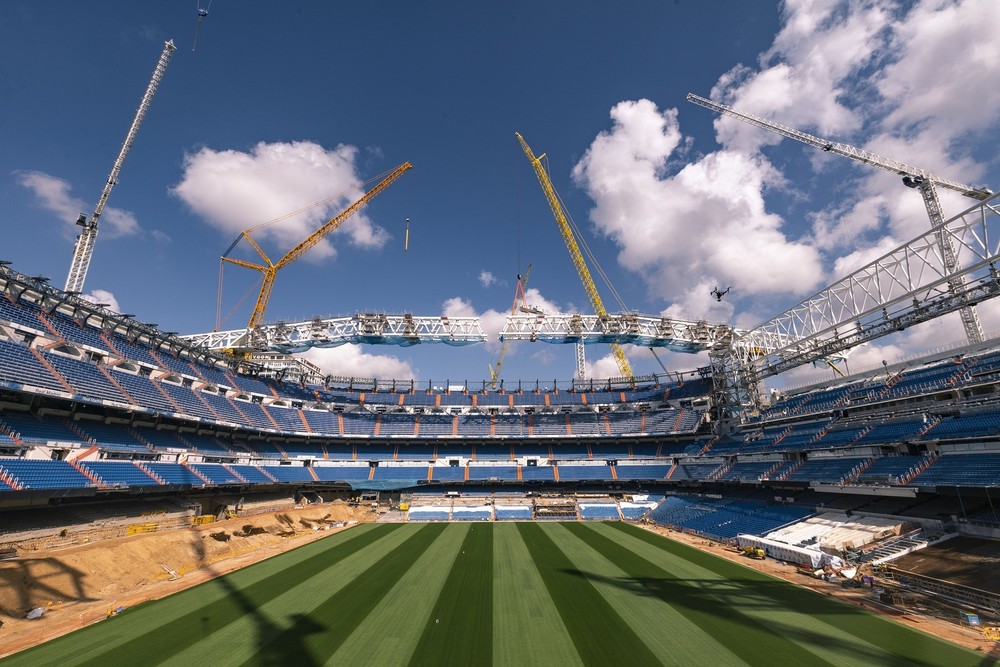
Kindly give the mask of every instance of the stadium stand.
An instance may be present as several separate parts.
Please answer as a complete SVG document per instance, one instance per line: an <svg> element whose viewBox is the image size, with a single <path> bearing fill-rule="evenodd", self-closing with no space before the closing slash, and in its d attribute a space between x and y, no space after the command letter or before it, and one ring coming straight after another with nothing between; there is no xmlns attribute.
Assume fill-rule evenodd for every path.
<svg viewBox="0 0 1000 667"><path fill-rule="evenodd" d="M824 509L890 515L945 522L956 516L979 526L997 522L987 494L1000 482L1000 353L987 347L775 396L768 406L726 435L715 435L705 419L712 387L710 377L674 383L663 380L618 389L598 386L515 391L415 389L412 383L308 386L241 374L222 361L189 353L182 344L101 328L58 312L48 312L7 295L0 304L0 493L7 504L70 493L113 500L128 491L162 495L238 488L241 496L288 488L298 493L354 494L373 490L427 492L434 502L451 489L474 497L466 502L411 507L407 520L647 519L727 541L740 534L763 536ZM522 500L536 493L583 491L594 499L610 489L635 495L632 500L547 502L541 515ZM486 500L501 489L519 500L491 504ZM904 496L879 496L883 487L906 487Z"/></svg>

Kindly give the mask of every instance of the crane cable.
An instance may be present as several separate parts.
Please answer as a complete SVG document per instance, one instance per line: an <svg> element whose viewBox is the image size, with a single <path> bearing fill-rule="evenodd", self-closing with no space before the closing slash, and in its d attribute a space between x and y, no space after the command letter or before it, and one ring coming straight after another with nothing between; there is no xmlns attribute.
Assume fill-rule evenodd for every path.
<svg viewBox="0 0 1000 667"><path fill-rule="evenodd" d="M587 244L585 239L569 212L557 190L555 194L570 226L577 239L579 245L614 298L623 312L628 310L623 298L613 284L596 257ZM653 347L648 347L650 352L665 374L669 374L668 370ZM548 162L546 158L546 172Z"/></svg>
<svg viewBox="0 0 1000 667"><path fill-rule="evenodd" d="M217 301L217 316L216 331L220 330L222 327L248 299L255 291L259 291L263 279L263 275L251 285L241 298L237 301L224 318L221 316L222 308L223 284L223 271L225 263L220 260L219 281L219 287Z"/></svg>
<svg viewBox="0 0 1000 667"><path fill-rule="evenodd" d="M553 190L558 200L567 221L582 251L620 307L623 311L628 310L621 295L611 282L609 277L606 273L594 254L589 247L584 237L569 212L559 193L553 187ZM546 171L548 173L548 161L546 157L545 163Z"/></svg>
<svg viewBox="0 0 1000 667"><path fill-rule="evenodd" d="M233 242L222 256L224 258L228 256L238 244L243 236L285 220L318 207L324 206L370 184L388 174L393 170L388 170L380 174L325 199L251 227L244 231ZM217 296L216 321L216 331L221 328L247 300L254 290L259 290L263 276L250 287L223 319L222 314L223 291L224 277L224 263L220 258L220 263Z"/></svg>
<svg viewBox="0 0 1000 667"><path fill-rule="evenodd" d="M390 169L366 180L359 184L346 189L332 196L317 202L251 227L246 230L247 234L272 225L313 209L330 203L345 197L350 193L363 188L368 185L374 182L382 179L393 171Z"/></svg>
<svg viewBox="0 0 1000 667"><path fill-rule="evenodd" d="M210 0L204 10L201 6L201 0L197 0L197 9L198 21L196 27L196 31L192 48L192 52L195 52L202 22L208 15L213 0Z"/></svg>

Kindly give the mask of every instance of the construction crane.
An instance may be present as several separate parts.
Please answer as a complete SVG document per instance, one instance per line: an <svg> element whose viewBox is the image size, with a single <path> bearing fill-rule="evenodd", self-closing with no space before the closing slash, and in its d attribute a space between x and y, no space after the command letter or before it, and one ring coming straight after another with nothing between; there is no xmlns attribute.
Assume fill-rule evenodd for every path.
<svg viewBox="0 0 1000 667"><path fill-rule="evenodd" d="M263 277L259 294L248 325L248 331L262 324L268 303L278 271L296 260L308 251L381 192L400 176L413 167L409 162L405 162L390 172L374 187L346 209L332 218L285 254L274 264L251 235L260 225L244 230L221 258L221 262L226 262L259 271ZM238 243L241 238L245 238L263 260L265 264L257 264L227 256Z"/></svg>
<svg viewBox="0 0 1000 667"><path fill-rule="evenodd" d="M515 134L531 164L541 185L578 274L596 315L604 317L607 313L572 230L571 226L542 162L545 154L536 157L520 133ZM632 370L620 344L610 343L612 353L621 375L629 379L633 377Z"/></svg>
<svg viewBox="0 0 1000 667"><path fill-rule="evenodd" d="M76 223L83 228L75 241L73 257L64 288L66 292L82 293L91 260L98 231L98 223L113 188L116 184L123 164L134 142L136 136L176 47L172 40L166 42L141 102L92 215L88 220L85 214L81 213Z"/></svg>
<svg viewBox="0 0 1000 667"><path fill-rule="evenodd" d="M518 278L511 310L511 315L516 315L519 311L528 312L541 312L529 307L526 301L525 293L532 267L529 263L523 274L518 275ZM495 364L489 364L488 367L490 375L491 388L496 390L500 374L509 345L509 340L505 338L502 341L496 357Z"/></svg>
<svg viewBox="0 0 1000 667"><path fill-rule="evenodd" d="M724 104L689 93L686 98L690 102L724 115L734 117L747 123L828 152L843 156L864 164L880 168L901 176L904 185L920 191L927 211L931 227L935 228L944 222L943 212L936 188L941 187L952 190L979 201L987 200L993 193L986 188L976 188L936 176L925 170L842 143L832 142L733 108ZM982 342L984 338L982 326L975 308L970 304L960 309L960 315L969 344ZM961 267L951 240L943 230L938 230L936 235L945 268L950 275L960 272ZM962 277L955 277L948 284L954 293L963 293Z"/></svg>

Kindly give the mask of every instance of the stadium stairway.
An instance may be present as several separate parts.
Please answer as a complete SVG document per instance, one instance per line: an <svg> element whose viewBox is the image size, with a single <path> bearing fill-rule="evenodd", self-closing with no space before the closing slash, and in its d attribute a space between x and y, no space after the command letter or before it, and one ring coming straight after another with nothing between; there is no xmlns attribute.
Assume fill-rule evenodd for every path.
<svg viewBox="0 0 1000 667"><path fill-rule="evenodd" d="M79 457L67 460L68 463L75 469L86 477L92 482L100 488L105 488L106 484L100 478L83 467L79 465L79 460L85 457L88 453L85 453ZM93 447L87 452L91 452L100 448Z"/></svg>
<svg viewBox="0 0 1000 667"><path fill-rule="evenodd" d="M0 482L7 485L9 487L14 490L23 490L23 485L16 483L14 477L8 474L7 471L0 467Z"/></svg>
<svg viewBox="0 0 1000 667"><path fill-rule="evenodd" d="M97 370L105 376L108 381L112 384L130 404L136 407L140 407L140 405L111 374L103 364L97 364Z"/></svg>
<svg viewBox="0 0 1000 667"><path fill-rule="evenodd" d="M66 380L55 368L39 351L33 347L29 347L28 350L48 371L59 383L67 392L73 395L77 394L76 390Z"/></svg>
<svg viewBox="0 0 1000 667"><path fill-rule="evenodd" d="M142 462L136 461L135 465L157 482L158 484L162 485L166 485L165 480L154 472L150 467L146 465Z"/></svg>
<svg viewBox="0 0 1000 667"><path fill-rule="evenodd" d="M189 465L188 461L185 459L179 462L184 468L201 480L207 485L213 485L214 483L204 475Z"/></svg>

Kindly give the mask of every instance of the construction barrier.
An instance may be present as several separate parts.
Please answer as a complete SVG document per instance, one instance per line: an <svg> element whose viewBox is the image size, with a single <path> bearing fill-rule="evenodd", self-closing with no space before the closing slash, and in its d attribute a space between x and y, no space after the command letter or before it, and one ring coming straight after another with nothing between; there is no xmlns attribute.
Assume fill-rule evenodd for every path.
<svg viewBox="0 0 1000 667"><path fill-rule="evenodd" d="M127 533L128 536L139 534L157 532L159 527L159 523L145 523L143 524L132 524L128 526Z"/></svg>
<svg viewBox="0 0 1000 667"><path fill-rule="evenodd" d="M200 515L192 517L192 525L202 525L211 523L215 521L215 515Z"/></svg>

